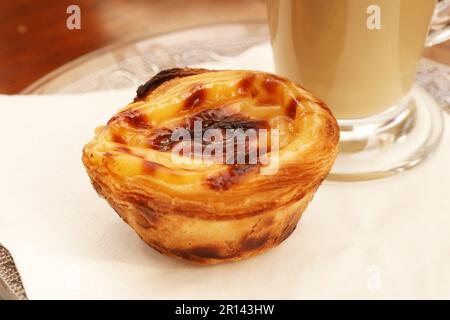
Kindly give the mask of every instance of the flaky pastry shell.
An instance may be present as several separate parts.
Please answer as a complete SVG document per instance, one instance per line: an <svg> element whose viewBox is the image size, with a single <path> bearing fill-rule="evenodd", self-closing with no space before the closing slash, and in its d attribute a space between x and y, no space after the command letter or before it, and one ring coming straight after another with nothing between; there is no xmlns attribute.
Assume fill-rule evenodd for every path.
<svg viewBox="0 0 450 320"><path fill-rule="evenodd" d="M239 260L261 253L285 240L294 230L301 215L318 187L329 172L337 153L339 134L337 122L325 104L306 90L286 79L267 73L251 71L212 71L201 69L169 69L161 72L138 89L136 99L112 117L106 125L97 128L94 139L84 147L82 159L95 189L136 232L150 246L164 254L207 264ZM193 118L203 120L207 127L220 130L258 128L279 129L279 141L276 154L270 150L266 154L271 164L241 164L192 162L182 163L175 161L172 152L176 144L171 135L175 129L182 127L190 130Z"/></svg>

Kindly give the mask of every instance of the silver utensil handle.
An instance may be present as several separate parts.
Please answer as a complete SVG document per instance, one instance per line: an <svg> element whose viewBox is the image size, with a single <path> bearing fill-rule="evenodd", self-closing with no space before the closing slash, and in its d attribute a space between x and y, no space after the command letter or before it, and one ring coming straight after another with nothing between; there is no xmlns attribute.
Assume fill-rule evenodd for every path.
<svg viewBox="0 0 450 320"><path fill-rule="evenodd" d="M26 300L27 298L26 293L21 280L20 276L16 267L13 259L9 251L5 247L0 244L0 300Z"/></svg>

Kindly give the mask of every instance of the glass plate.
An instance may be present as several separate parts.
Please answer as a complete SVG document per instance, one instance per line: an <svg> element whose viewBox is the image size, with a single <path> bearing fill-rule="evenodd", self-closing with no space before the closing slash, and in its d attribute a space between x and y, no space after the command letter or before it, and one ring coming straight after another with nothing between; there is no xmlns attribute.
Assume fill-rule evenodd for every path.
<svg viewBox="0 0 450 320"><path fill-rule="evenodd" d="M151 76L163 69L179 66L186 66L219 61L235 56L254 45L268 41L269 37L268 28L265 21L249 21L247 22L210 25L186 29L158 35L136 39L127 42L106 47L83 56L59 68L40 79L25 89L22 93L27 94L79 93L100 90L135 88L140 84L147 81Z"/></svg>

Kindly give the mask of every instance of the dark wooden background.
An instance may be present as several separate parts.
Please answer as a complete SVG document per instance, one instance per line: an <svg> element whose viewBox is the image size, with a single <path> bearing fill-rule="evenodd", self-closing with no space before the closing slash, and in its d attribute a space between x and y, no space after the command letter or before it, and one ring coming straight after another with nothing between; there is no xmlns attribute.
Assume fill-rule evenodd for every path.
<svg viewBox="0 0 450 320"><path fill-rule="evenodd" d="M17 93L36 80L54 69L84 54L109 44L135 37L209 23L231 21L265 19L265 0L91 0L0 0L0 93ZM66 8L71 4L80 5L82 26L81 30L67 30L66 25ZM426 50L425 55L443 63L450 64L450 41L437 47Z"/></svg>

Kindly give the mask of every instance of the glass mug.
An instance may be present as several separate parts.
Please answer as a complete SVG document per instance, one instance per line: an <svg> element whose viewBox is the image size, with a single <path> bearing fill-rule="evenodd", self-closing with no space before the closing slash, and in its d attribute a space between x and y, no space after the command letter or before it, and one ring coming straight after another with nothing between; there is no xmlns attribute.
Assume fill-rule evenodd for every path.
<svg viewBox="0 0 450 320"><path fill-rule="evenodd" d="M268 18L276 72L309 89L326 102L338 120L341 128L341 150L331 176L339 179L356 180L380 177L398 172L417 164L437 145L442 131L442 114L435 102L419 88L413 87L418 63L422 55L430 24L436 4L436 0L267 0ZM428 37L428 43L445 40L449 34L441 31Z"/></svg>

